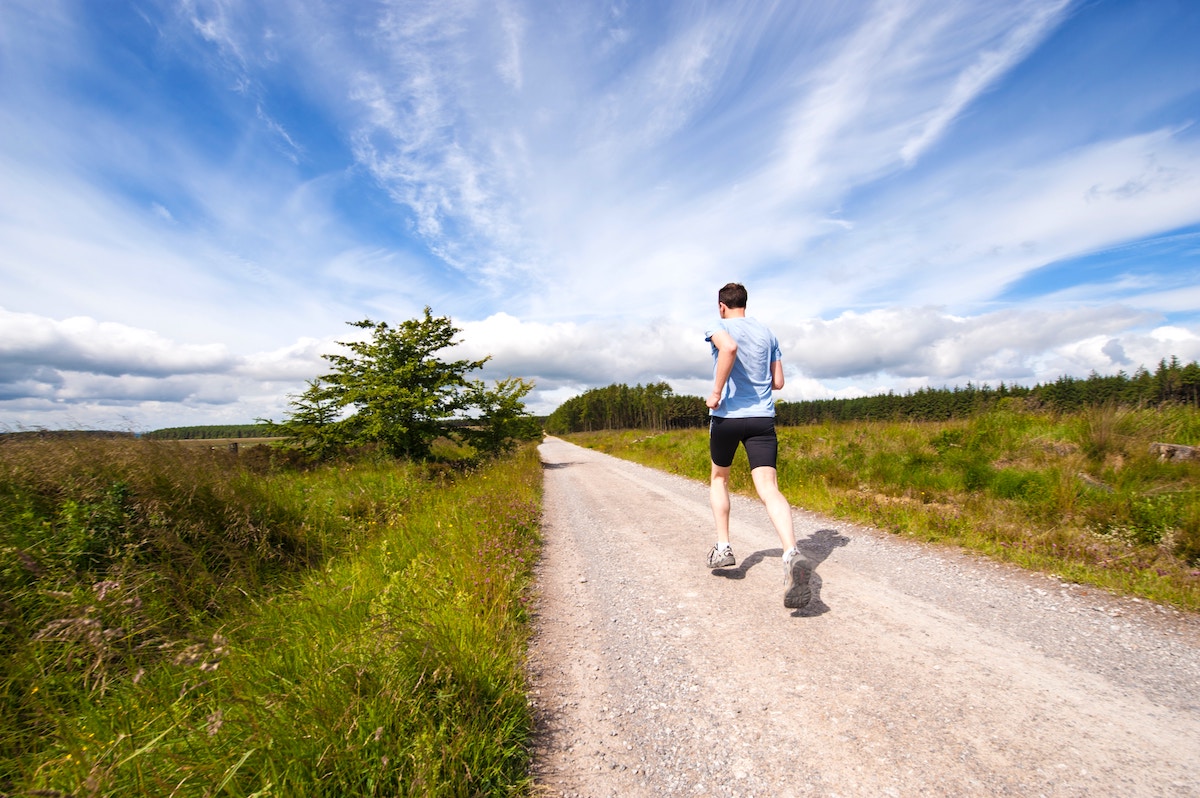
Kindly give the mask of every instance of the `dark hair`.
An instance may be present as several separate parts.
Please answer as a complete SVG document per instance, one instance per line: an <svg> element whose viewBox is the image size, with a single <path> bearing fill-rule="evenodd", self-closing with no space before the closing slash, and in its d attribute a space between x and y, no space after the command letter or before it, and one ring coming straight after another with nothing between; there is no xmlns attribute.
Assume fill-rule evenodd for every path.
<svg viewBox="0 0 1200 798"><path fill-rule="evenodd" d="M730 308L745 308L747 304L748 294L746 289L742 284L730 282L720 289L718 296L719 302L724 304Z"/></svg>

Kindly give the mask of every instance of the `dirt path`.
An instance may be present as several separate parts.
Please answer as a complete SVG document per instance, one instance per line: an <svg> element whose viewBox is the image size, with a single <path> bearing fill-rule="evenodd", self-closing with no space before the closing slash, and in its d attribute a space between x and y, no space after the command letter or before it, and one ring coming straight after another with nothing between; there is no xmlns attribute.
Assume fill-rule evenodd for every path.
<svg viewBox="0 0 1200 798"><path fill-rule="evenodd" d="M1123 599L968 556L899 541L881 533L796 511L797 537L816 565L813 602L802 612L783 609L780 546L759 503L734 497L733 539L739 567L716 573L702 565L713 535L706 486L548 438L541 448L545 479L545 553L539 574L538 619L530 666L541 729L536 754L539 794L551 796L905 796L928 795L1095 796L1200 796L1200 619L1143 602Z"/></svg>

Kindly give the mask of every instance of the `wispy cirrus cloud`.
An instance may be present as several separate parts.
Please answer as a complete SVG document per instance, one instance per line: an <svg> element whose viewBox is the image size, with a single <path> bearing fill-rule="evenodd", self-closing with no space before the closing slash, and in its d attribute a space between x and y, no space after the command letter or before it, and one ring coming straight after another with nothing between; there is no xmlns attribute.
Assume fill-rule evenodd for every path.
<svg viewBox="0 0 1200 798"><path fill-rule="evenodd" d="M1194 224L1200 204L1200 141L1178 135L1179 131L1161 130L1062 152L1045 159L1022 160L1018 153L999 152L990 158L978 157L918 179L852 221L867 235L831 235L818 250L826 265L814 291L815 304L828 308L918 302L931 295L962 312L988 307L1007 287L1027 275L1059 261ZM1037 301L1055 304L1065 297L1049 295ZM1136 290L1121 293L1132 301Z"/></svg>
<svg viewBox="0 0 1200 798"><path fill-rule="evenodd" d="M1073 4L1072 0L1061 0L1061 2L1038 5L1010 4L1006 10L1014 16L1002 30L995 43L984 44L966 37L960 39L969 53L974 50L978 55L964 67L959 66L952 88L944 94L939 104L923 119L917 132L906 141L900 151L903 164L910 165L941 138L953 122L981 94L1018 64L1052 32L1059 26ZM960 33L962 24L968 18L946 16L945 29L951 34Z"/></svg>

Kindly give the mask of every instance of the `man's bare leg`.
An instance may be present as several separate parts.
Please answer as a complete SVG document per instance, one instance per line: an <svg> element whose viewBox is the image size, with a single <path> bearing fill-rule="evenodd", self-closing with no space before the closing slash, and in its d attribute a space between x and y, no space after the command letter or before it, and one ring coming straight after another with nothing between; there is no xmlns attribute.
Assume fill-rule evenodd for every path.
<svg viewBox="0 0 1200 798"><path fill-rule="evenodd" d="M730 498L728 484L730 467L720 467L713 463L710 480L710 501L715 523L718 542L725 544L730 543Z"/></svg>
<svg viewBox="0 0 1200 798"><path fill-rule="evenodd" d="M783 548L784 570L784 606L793 609L804 608L811 601L811 588L812 564L796 547L793 522L789 504L778 487L776 468L763 466L752 470L752 477L757 491L779 536Z"/></svg>
<svg viewBox="0 0 1200 798"><path fill-rule="evenodd" d="M776 467L761 466L751 471L751 475L758 494L764 505L780 539L785 554L795 547L796 543L792 516L790 506L778 486ZM726 519L728 523L728 509Z"/></svg>

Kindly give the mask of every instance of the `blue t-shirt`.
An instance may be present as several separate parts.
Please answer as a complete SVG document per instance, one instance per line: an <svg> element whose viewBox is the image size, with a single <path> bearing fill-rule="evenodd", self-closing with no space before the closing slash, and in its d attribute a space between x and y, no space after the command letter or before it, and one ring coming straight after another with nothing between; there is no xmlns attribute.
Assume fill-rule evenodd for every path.
<svg viewBox="0 0 1200 798"><path fill-rule="evenodd" d="M771 417L775 415L772 388L771 364L782 359L781 351L777 340L768 327L752 317L734 317L719 320L704 336L711 346L715 376L718 350L711 340L716 331L723 330L731 336L738 346L737 355L720 404L716 409L710 411L713 416L730 418Z"/></svg>

